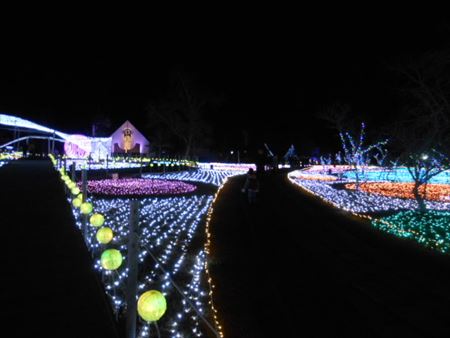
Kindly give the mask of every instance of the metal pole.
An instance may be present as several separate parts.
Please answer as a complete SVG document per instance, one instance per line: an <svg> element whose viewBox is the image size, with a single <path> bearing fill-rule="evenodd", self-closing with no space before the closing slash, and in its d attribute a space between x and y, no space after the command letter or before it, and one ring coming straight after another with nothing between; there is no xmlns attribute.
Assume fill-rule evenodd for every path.
<svg viewBox="0 0 450 338"><path fill-rule="evenodd" d="M137 303L136 299L137 295L138 263L138 233L139 211L139 200L131 200L130 203L129 235L128 242L128 252L127 256L128 264L128 276L126 298L127 308L126 331L127 333L126 338L136 338L136 321Z"/></svg>
<svg viewBox="0 0 450 338"><path fill-rule="evenodd" d="M82 201L83 203L87 201L87 172L85 168L83 168L82 171ZM87 215L83 214L82 217L82 229L85 241L87 242L88 233L87 224Z"/></svg>
<svg viewBox="0 0 450 338"><path fill-rule="evenodd" d="M71 175L71 180L74 181L76 180L75 164L75 163L76 162L72 162L71 167L70 165Z"/></svg>

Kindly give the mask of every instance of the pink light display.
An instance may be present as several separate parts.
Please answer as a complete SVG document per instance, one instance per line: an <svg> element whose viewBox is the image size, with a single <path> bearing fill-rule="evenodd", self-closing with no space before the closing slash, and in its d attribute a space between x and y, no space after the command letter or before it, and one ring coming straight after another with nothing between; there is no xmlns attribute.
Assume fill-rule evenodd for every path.
<svg viewBox="0 0 450 338"><path fill-rule="evenodd" d="M75 158L87 158L92 151L92 143L90 138L83 135L71 135L67 137L67 138L64 144L64 149L65 153L68 157Z"/></svg>
<svg viewBox="0 0 450 338"><path fill-rule="evenodd" d="M171 195L189 193L195 191L197 187L194 185L179 181L162 180L154 179L107 179L105 180L94 180L88 181L87 188L89 193L103 195L126 196L137 196L160 195Z"/></svg>

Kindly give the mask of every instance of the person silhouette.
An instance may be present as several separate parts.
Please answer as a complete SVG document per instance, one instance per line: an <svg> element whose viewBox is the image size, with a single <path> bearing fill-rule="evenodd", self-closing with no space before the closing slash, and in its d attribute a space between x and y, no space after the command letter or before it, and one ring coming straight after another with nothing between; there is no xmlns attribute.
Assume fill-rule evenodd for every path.
<svg viewBox="0 0 450 338"><path fill-rule="evenodd" d="M241 191L244 193L247 192L248 203L251 204L255 204L256 202L257 193L259 192L259 182L256 174L253 168L249 168L244 186Z"/></svg>

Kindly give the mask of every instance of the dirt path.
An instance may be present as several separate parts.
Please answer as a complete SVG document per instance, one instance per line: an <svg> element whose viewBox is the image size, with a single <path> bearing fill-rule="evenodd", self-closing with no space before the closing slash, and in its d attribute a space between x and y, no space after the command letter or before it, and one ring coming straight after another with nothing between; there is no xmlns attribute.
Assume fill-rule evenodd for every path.
<svg viewBox="0 0 450 338"><path fill-rule="evenodd" d="M0 290L2 329L8 337L74 337L81 338L118 337L109 304L93 269L93 264L79 232L75 227L70 207L66 201L62 184L51 166L50 161L38 161L21 160L15 161L0 169L0 201L2 236L1 272L2 286Z"/></svg>
<svg viewBox="0 0 450 338"><path fill-rule="evenodd" d="M234 178L224 187L216 203L211 224L213 257L211 271L216 286L215 300L224 329L226 338L283 337L448 337L450 333L450 257L428 251L411 242L395 238L374 229L368 224L348 217L338 210L331 209L289 183L285 174L267 174L261 182L262 189L257 206L249 207L240 191L244 178Z"/></svg>

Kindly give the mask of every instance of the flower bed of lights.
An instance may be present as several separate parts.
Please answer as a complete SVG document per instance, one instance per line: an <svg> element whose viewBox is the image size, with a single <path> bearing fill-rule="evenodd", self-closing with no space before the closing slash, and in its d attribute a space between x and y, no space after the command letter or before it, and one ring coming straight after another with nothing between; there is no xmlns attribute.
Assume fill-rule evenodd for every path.
<svg viewBox="0 0 450 338"><path fill-rule="evenodd" d="M92 180L88 181L87 186L88 192L95 195L112 196L138 196L161 195L171 195L191 193L196 190L196 186L191 184L179 181L151 179L107 179L103 180Z"/></svg>
<svg viewBox="0 0 450 338"><path fill-rule="evenodd" d="M450 222L450 202L448 198L450 191L450 185L440 184L428 184L425 203L428 210L422 213L417 210L419 207L412 195L413 183L389 182L365 182L360 184L360 189L356 191L354 182L337 172L338 179L334 181L326 179L329 175L327 170L320 172L307 170L305 171L296 171L289 173L288 177L290 181L308 192L318 197L330 205L371 221L372 225L379 229L400 237L412 239L427 247L446 253L450 253L450 230L448 226ZM316 175L323 175L325 179L307 179ZM392 215L380 218L379 213L386 214L387 211ZM304 175L309 176L305 180Z"/></svg>
<svg viewBox="0 0 450 338"><path fill-rule="evenodd" d="M196 170L178 172L159 174L144 174L143 177L153 179L157 179L180 180L185 181L200 182L210 184L217 186L221 186L225 182L228 177L245 174L247 171L229 170L219 170L200 169Z"/></svg>
<svg viewBox="0 0 450 338"><path fill-rule="evenodd" d="M301 179L302 175L312 172L311 171L297 171L291 172L288 176L291 182L299 186L310 193L319 197L326 202L340 209L357 214L368 214L380 212L402 210L411 210L419 208L415 199L411 199L372 193L362 189L358 190L345 189L342 183L351 184L352 182L344 177L340 176L340 178L334 181L322 180ZM425 203L428 209L439 210L450 210L450 200L442 199L444 200L427 200ZM311 175L321 175L314 170ZM323 173L325 178L328 174Z"/></svg>
<svg viewBox="0 0 450 338"><path fill-rule="evenodd" d="M438 250L444 253L450 253L450 229L448 225L450 224L450 212L442 211L430 211L422 213L417 211L403 211L387 217L372 220L372 223L375 227L399 237L408 238L412 239L427 247Z"/></svg>
<svg viewBox="0 0 450 338"><path fill-rule="evenodd" d="M362 191L379 195L409 199L415 199L412 191L415 183L385 182L371 182L369 183L362 183L359 187ZM450 185L442 184L427 184L426 191L424 184L419 188L419 192L424 199L433 201L450 202ZM354 190L356 189L356 184L352 183L344 185L347 189Z"/></svg>
<svg viewBox="0 0 450 338"><path fill-rule="evenodd" d="M160 329L170 333L170 337L206 337L208 333L199 317L187 302L185 296L205 317L212 318L210 306L210 292L205 267L207 257L204 246L205 236L205 218L213 200L213 195L191 195L189 196L175 196L166 198L150 197L140 199L139 233L139 262L138 295L149 289L159 289L167 299L167 313L157 322ZM106 246L96 240L97 228L90 226L87 230L87 244L96 259L94 268L100 272L115 313L120 313L126 305L126 285L128 274L126 259L129 230L128 224L130 215L129 202L120 198L106 199L93 196L90 200L96 211L106 216L104 226L112 229L115 238L107 245L119 249L125 261L117 271L106 271L101 267L100 254ZM148 337L149 325L140 321L138 325L139 337ZM79 209L74 208L73 212L80 230L83 228ZM171 282L176 281L178 287L183 291L184 297L180 295ZM164 267L165 274L160 268Z"/></svg>
<svg viewBox="0 0 450 338"><path fill-rule="evenodd" d="M304 180L323 181L337 181L338 177L330 175L311 172L302 172L298 171L294 174L291 174L291 178L292 177L299 180Z"/></svg>
<svg viewBox="0 0 450 338"><path fill-rule="evenodd" d="M138 293L139 299L150 290L157 290L163 299L167 299L167 310L162 318L158 315L157 322L144 322L142 312L138 311L140 316L137 328L138 337L149 337L154 329L153 324L171 337L208 337L213 336L224 337L213 302L213 285L207 263L210 245L209 221L211 217L214 203L221 189L220 186L215 193L162 197L155 196L139 198L139 213L137 230L138 250ZM73 203L82 197L75 184L61 168L61 178L69 192L68 200L71 204L77 227L81 230L86 243L95 258L95 268L101 273L106 292L110 299L115 313L119 316L125 307L126 289L128 273L128 242L131 237L129 224L130 216L130 198L106 198L99 196L88 196L86 203ZM55 168L58 163L53 155L49 155ZM144 313L149 318L157 318L153 313Z"/></svg>
<svg viewBox="0 0 450 338"><path fill-rule="evenodd" d="M251 168L255 170L256 170L256 165L252 163L227 163L207 162L200 162L197 164L200 169L209 169L218 170L235 171L246 172Z"/></svg>

